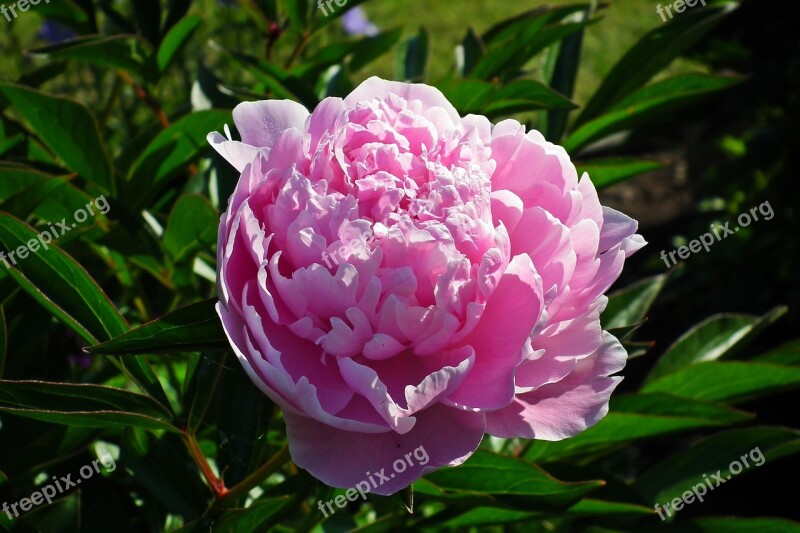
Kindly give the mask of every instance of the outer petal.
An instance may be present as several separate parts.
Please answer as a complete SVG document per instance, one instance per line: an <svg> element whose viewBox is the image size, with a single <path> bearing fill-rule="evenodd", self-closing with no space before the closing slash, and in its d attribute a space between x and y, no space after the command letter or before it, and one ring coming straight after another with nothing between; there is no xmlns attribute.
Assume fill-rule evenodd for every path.
<svg viewBox="0 0 800 533"><path fill-rule="evenodd" d="M617 338L604 332L602 344L594 354L578 363L574 371L560 382L543 386L537 390L517 396L512 404L504 409L487 414L487 432L494 436L508 438L516 437L554 441L561 440L575 435L597 423L607 414L610 395L622 378L606 376L623 369L627 355Z"/></svg>
<svg viewBox="0 0 800 533"><path fill-rule="evenodd" d="M245 169L246 165L254 160L260 151L258 148L236 141L230 140L215 131L206 136L208 141L216 151L228 161L239 173Z"/></svg>
<svg viewBox="0 0 800 533"><path fill-rule="evenodd" d="M280 133L287 129L293 128L303 131L306 120L310 113L304 106L290 100L265 100L267 101L244 102L236 106L233 111L234 121L244 144L262 148L271 148Z"/></svg>
<svg viewBox="0 0 800 533"><path fill-rule="evenodd" d="M286 411L285 416L290 452L296 465L309 471L313 476L334 487L353 488L360 482L372 479L377 482L371 486L371 492L383 495L390 495L404 488L423 475L443 466L460 464L476 450L482 439L485 426L484 414L457 410L437 404L416 414L417 422L411 431L403 435L395 433L371 434L344 431ZM405 467L403 472L396 471L393 465L402 461ZM380 483L379 472L384 474L390 480ZM408 453L412 466L404 458ZM418 459L413 455L415 450L422 459ZM428 460L421 464L426 455Z"/></svg>

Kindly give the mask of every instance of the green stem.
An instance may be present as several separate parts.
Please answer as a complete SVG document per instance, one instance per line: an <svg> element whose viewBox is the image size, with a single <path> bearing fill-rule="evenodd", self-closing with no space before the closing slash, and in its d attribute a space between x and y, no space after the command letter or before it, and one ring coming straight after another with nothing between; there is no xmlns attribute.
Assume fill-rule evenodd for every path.
<svg viewBox="0 0 800 533"><path fill-rule="evenodd" d="M229 507L237 500L242 497L247 495L251 490L259 485L277 471L290 460L288 444L240 483L230 489L219 495L209 511L217 511Z"/></svg>

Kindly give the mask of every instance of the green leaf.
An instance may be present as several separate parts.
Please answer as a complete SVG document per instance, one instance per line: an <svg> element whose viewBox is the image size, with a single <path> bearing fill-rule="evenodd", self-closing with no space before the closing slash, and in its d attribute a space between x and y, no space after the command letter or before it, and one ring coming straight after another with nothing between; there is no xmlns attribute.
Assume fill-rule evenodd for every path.
<svg viewBox="0 0 800 533"><path fill-rule="evenodd" d="M575 103L542 83L532 80L516 80L509 83L495 92L484 109L485 114L490 118L496 118L500 116L507 116L515 113L543 109L573 109L579 107Z"/></svg>
<svg viewBox="0 0 800 533"><path fill-rule="evenodd" d="M715 489L723 483L731 482L740 475L779 458L800 452L800 431L781 428L763 427L755 427L728 431L716 434L663 460L648 470L637 479L634 486L649 502L664 504L682 496L687 491L691 491L695 486L706 485L706 499L712 499L716 496L705 481L706 477ZM712 477L718 472L721 479ZM733 462L739 462L738 466Z"/></svg>
<svg viewBox="0 0 800 533"><path fill-rule="evenodd" d="M143 502L143 508L148 508L154 505L166 507L170 512L180 514L187 520L192 520L200 516L207 505L206 497L208 489L203 482L197 465L188 457L185 442L179 435L170 432L160 437L133 427L123 432L120 441L120 463L124 464Z"/></svg>
<svg viewBox="0 0 800 533"><path fill-rule="evenodd" d="M68 255L57 247L50 245L48 249L39 248L16 261L8 271L24 290L51 313L70 327L86 341L95 344L98 339L108 339L124 333L128 328L124 319L102 290L83 268ZM8 214L0 213L0 243L5 250L34 249L30 244L37 242L38 233L28 225Z"/></svg>
<svg viewBox="0 0 800 533"><path fill-rule="evenodd" d="M640 39L623 57L604 78L601 85L591 98L573 126L576 128L598 117L620 101L647 83L650 79L669 65L675 59L693 46L729 13L738 6L734 3L724 3L693 10L673 19L667 24L660 24Z"/></svg>
<svg viewBox="0 0 800 533"><path fill-rule="evenodd" d="M10 100L15 109L30 125L32 129L42 140L66 165L69 169L108 192L115 192L112 164L104 145L96 119L84 105L62 97L53 96L28 88L0 82L0 92Z"/></svg>
<svg viewBox="0 0 800 533"><path fill-rule="evenodd" d="M665 164L657 161L653 161L634 158L605 158L601 159L595 159L582 163L577 164L578 170L578 174L588 173L595 188L599 190L612 185L651 171L663 168Z"/></svg>
<svg viewBox="0 0 800 533"><path fill-rule="evenodd" d="M784 344L767 353L755 358L753 361L765 363L770 363L782 365L800 365L800 339L797 339Z"/></svg>
<svg viewBox="0 0 800 533"><path fill-rule="evenodd" d="M37 420L76 427L103 428L110 426L122 428L130 426L153 430L179 431L169 423L169 415L163 407L149 397L123 390L98 385L54 383L38 381L12 381L0 380L0 411L10 413Z"/></svg>
<svg viewBox="0 0 800 533"><path fill-rule="evenodd" d="M235 51L230 50L214 45L219 50L224 52L243 67L259 81L267 92L280 99L290 99L298 102L310 109L315 108L319 101L310 84L291 73L267 61Z"/></svg>
<svg viewBox="0 0 800 533"><path fill-rule="evenodd" d="M367 37L359 41L352 49L352 55L348 65L350 72L354 74L387 52L399 41L402 36L402 28L396 28L371 37Z"/></svg>
<svg viewBox="0 0 800 533"><path fill-rule="evenodd" d="M32 209L34 215L45 221L57 221L74 218L75 211L85 207L87 203L95 199L77 188L72 183L68 183L63 186L52 189L39 205ZM25 190L35 186L39 182L57 177L29 167L0 163L0 202L8 201L14 196L24 194ZM92 220L101 226L107 225L106 216L98 212ZM16 200L11 200L12 204ZM29 211L26 216L30 215Z"/></svg>
<svg viewBox="0 0 800 533"><path fill-rule="evenodd" d="M762 396L780 393L800 386L800 368L763 363L727 362L710 361L687 367L648 383L643 387L642 392L663 392L689 398L730 403L735 403Z"/></svg>
<svg viewBox="0 0 800 533"><path fill-rule="evenodd" d="M748 421L753 417L746 413L721 405L690 400L667 394L638 394L612 397L610 413L594 426L569 439L555 442L535 441L524 457L532 461L554 461L576 456L597 453L613 449L633 441L652 438L705 427L715 427Z"/></svg>
<svg viewBox="0 0 800 533"><path fill-rule="evenodd" d="M575 23L561 23L563 18L586 7L584 4L558 7L546 6L529 12L515 19L501 28L497 27L484 34L483 39L487 46L487 53L475 66L470 75L474 78L488 80L499 78L505 80L515 78L521 69L538 53L548 46L563 39L587 26L591 21Z"/></svg>
<svg viewBox="0 0 800 533"><path fill-rule="evenodd" d="M421 26L417 34L406 39L398 49L397 60L397 76L399 80L414 82L424 81L429 53L429 36L427 30Z"/></svg>
<svg viewBox="0 0 800 533"><path fill-rule="evenodd" d="M143 205L172 179L186 170L187 166L211 148L206 139L209 132L220 130L231 118L230 112L221 110L205 110L184 117L159 133L144 150L132 166L127 191L138 196L136 205Z"/></svg>
<svg viewBox="0 0 800 533"><path fill-rule="evenodd" d="M184 18L170 29L170 30L163 39L156 53L155 58L157 72L161 75L165 73L167 69L174 61L188 43L202 22L201 18L193 15Z"/></svg>
<svg viewBox="0 0 800 533"><path fill-rule="evenodd" d="M470 27L456 50L457 63L456 68L458 73L464 77L468 76L477 63L486 55L486 47L479 35Z"/></svg>
<svg viewBox="0 0 800 533"><path fill-rule="evenodd" d="M69 182L70 176L56 177L47 176L33 183L20 192L13 195L0 202L0 211L4 211L21 218L27 217L49 198L51 198L53 193Z"/></svg>
<svg viewBox="0 0 800 533"><path fill-rule="evenodd" d="M648 375L646 383L700 362L712 361L731 356L755 337L764 329L786 313L787 307L777 307L761 317L746 315L724 314L712 316L689 330L673 343L659 359Z"/></svg>
<svg viewBox="0 0 800 533"><path fill-rule="evenodd" d="M526 461L499 455L482 450L478 450L462 465L456 468L444 468L424 477L441 491L452 491L523 497L528 504L536 504L546 508L555 508L574 504L587 494L601 486L602 482L597 481L577 482L562 482L552 477L535 465Z"/></svg>
<svg viewBox="0 0 800 533"><path fill-rule="evenodd" d="M285 0L285 8L288 13L290 26L296 33L302 33L307 28L310 12L310 0Z"/></svg>
<svg viewBox="0 0 800 533"><path fill-rule="evenodd" d="M466 114L473 113L486 115L491 118L527 111L546 108L568 108L577 107L574 103L541 83L531 80L515 80L501 87L494 83L477 80L446 80L436 85L460 113Z"/></svg>
<svg viewBox="0 0 800 533"><path fill-rule="evenodd" d="M445 80L436 84L436 86L462 115L473 113L477 114L482 113L484 107L494 93L498 89L495 84L479 80Z"/></svg>
<svg viewBox="0 0 800 533"><path fill-rule="evenodd" d="M4 371L6 358L7 358L8 340L8 334L4 310L2 306L0 306L0 379L2 379Z"/></svg>
<svg viewBox="0 0 800 533"><path fill-rule="evenodd" d="M144 81L151 78L151 74L149 70L148 59L152 53L148 44L136 35L115 35L110 37L95 35L91 35L32 50L28 53L33 57L54 60L76 60L107 68L124 70Z"/></svg>
<svg viewBox="0 0 800 533"><path fill-rule="evenodd" d="M569 153L576 152L591 142L602 139L610 134L640 126L655 118L697 101L708 95L728 88L740 82L742 78L735 76L717 76L702 74L687 74L672 77L641 89L617 104L606 113L584 124L571 133L564 141L563 146Z"/></svg>
<svg viewBox="0 0 800 533"><path fill-rule="evenodd" d="M60 22L81 33L97 33L97 28L91 12L78 5L80 3L73 0L60 0L47 3L42 2L36 7L36 11L40 16Z"/></svg>
<svg viewBox="0 0 800 533"><path fill-rule="evenodd" d="M283 512L291 501L289 496L277 498L259 499L245 509L236 509L225 511L216 518L198 525L196 529L189 526L185 529L189 531L265 531L267 525L273 522L275 518Z"/></svg>
<svg viewBox="0 0 800 533"><path fill-rule="evenodd" d="M25 514L22 520L26 523L36 528L35 531L45 531L56 533L71 531L79 531L81 523L80 517L81 503L81 496L80 492L74 492L53 501L54 503L35 508L30 512Z"/></svg>
<svg viewBox="0 0 800 533"><path fill-rule="evenodd" d="M163 353L197 351L210 348L223 348L228 346L227 340L215 309L216 299L211 299L184 307L103 343L84 349L89 354L106 354L127 355L147 353Z"/></svg>
<svg viewBox="0 0 800 533"><path fill-rule="evenodd" d="M776 518L748 518L737 516L735 517L705 517L692 520L682 521L658 529L661 531L682 533L686 531L697 533L762 533L766 532L773 533L800 533L800 524L789 520Z"/></svg>
<svg viewBox="0 0 800 533"><path fill-rule="evenodd" d="M578 73L584 30L581 29L567 37L560 42L550 47L548 55L548 66L553 65L545 72L545 78L553 89L568 98L572 98ZM568 113L567 109L551 109L546 112L543 130L547 139L560 140L566 127ZM573 13L568 19L572 22L587 22L591 20L597 7L597 1L595 0L582 12Z"/></svg>
<svg viewBox="0 0 800 533"><path fill-rule="evenodd" d="M219 224L219 213L203 196L189 194L180 197L170 213L163 239L165 250L178 262L182 261L204 248L209 248L216 243L217 231Z"/></svg>
<svg viewBox="0 0 800 533"><path fill-rule="evenodd" d="M640 280L625 288L609 294L607 307L602 314L601 319L604 329L609 330L627 327L641 323L646 317L648 311L663 288L669 274L663 274Z"/></svg>

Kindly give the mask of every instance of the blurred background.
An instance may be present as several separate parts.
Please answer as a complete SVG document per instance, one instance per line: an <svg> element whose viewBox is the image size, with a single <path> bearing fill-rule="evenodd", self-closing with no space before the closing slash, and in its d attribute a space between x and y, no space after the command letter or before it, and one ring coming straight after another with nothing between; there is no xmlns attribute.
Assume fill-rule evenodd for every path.
<svg viewBox="0 0 800 533"><path fill-rule="evenodd" d="M797 479L800 475L798 394L800 355L800 261L796 154L800 145L800 46L795 15L773 3L708 1L665 21L656 9L663 3L647 0L552 4L537 0L514 1L352 0L326 14L311 1L207 0L52 0L0 18L0 209L39 229L85 199L107 194L112 211L58 244L89 272L131 326L214 295L215 223L238 177L205 146L205 134L231 123L230 111L240 100L291 98L311 107L327 96L342 96L371 75L438 86L462 113L484 113L495 122L512 116L567 148L579 170L589 172L604 203L637 219L648 246L629 259L604 323L617 335L624 335L631 357L620 392L634 398L668 368L729 358L785 368L760 382L762 368L703 367L736 391L717 395L710 377L690 397L750 413L742 433L712 435L705 429L728 424L718 415L672 429L623 430L619 441L609 435L570 450L520 442L493 443L494 450L535 461L560 480L610 479L601 500L638 504L638 511L582 509L574 515L544 514L532 503L534 515L488 514L467 519L440 502L423 512L424 520L402 518L393 500L321 524L297 511L283 513L270 527L341 531L379 524L381 515L401 517L385 527L518 530L643 530L667 525L641 511L664 494L653 475L703 439L718 438L706 452L726 465L742 446L772 441L765 465L714 491L705 502L687 506L672 527L697 531L799 531L790 522L713 522L702 517L778 517L799 520ZM176 499L154 488L164 481L154 456L185 453L180 446L117 430L64 433L47 423L0 414L0 501L25 494L45 465L79 463L89 444L102 441L119 447L130 479L104 482L84 492L84 511L62 505L63 515L1 524L7 530L105 530L118 522L86 506L112 493L115 512L131 517L126 530L154 530L209 526L200 517L206 499L196 465L182 456L192 485L167 485L167 492L186 494ZM0 308L5 312L0 378L132 386L113 364L80 352L89 342L4 268L0 267ZM196 436L206 455L234 463L232 476L239 479L279 446L281 428L266 423L241 435L219 423L229 405L214 401ZM178 420L193 390L204 385L203 364L234 375L226 390L252 389L232 362L205 353L174 361L151 355L153 369ZM773 213L669 268L661 257L705 233L767 202ZM106 157L111 174L94 178L71 161L70 149L84 158ZM630 409L640 416L679 416L666 407ZM21 406L19 396L0 387L0 408ZM267 402L249 412L266 420L277 416ZM55 96L78 102L80 110L60 106ZM55 287L52 302L71 301ZM87 117L94 117L97 128L86 134ZM30 456L16 459L19 448L32 448ZM245 530L255 522L241 522L230 530ZM75 146L63 145L73 133Z"/></svg>

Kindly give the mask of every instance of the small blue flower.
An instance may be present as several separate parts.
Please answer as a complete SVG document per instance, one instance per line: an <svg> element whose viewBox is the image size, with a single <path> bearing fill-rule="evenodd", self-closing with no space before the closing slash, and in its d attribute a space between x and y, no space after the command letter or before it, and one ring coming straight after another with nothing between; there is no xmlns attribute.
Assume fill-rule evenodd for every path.
<svg viewBox="0 0 800 533"><path fill-rule="evenodd" d="M361 6L357 6L344 14L342 18L342 25L346 33L350 35L359 35L374 36L379 33L379 28L370 22L365 12Z"/></svg>
<svg viewBox="0 0 800 533"><path fill-rule="evenodd" d="M39 31L39 36L43 39L51 43L57 43L71 39L76 37L76 33L69 29L55 22L48 20L46 20Z"/></svg>

